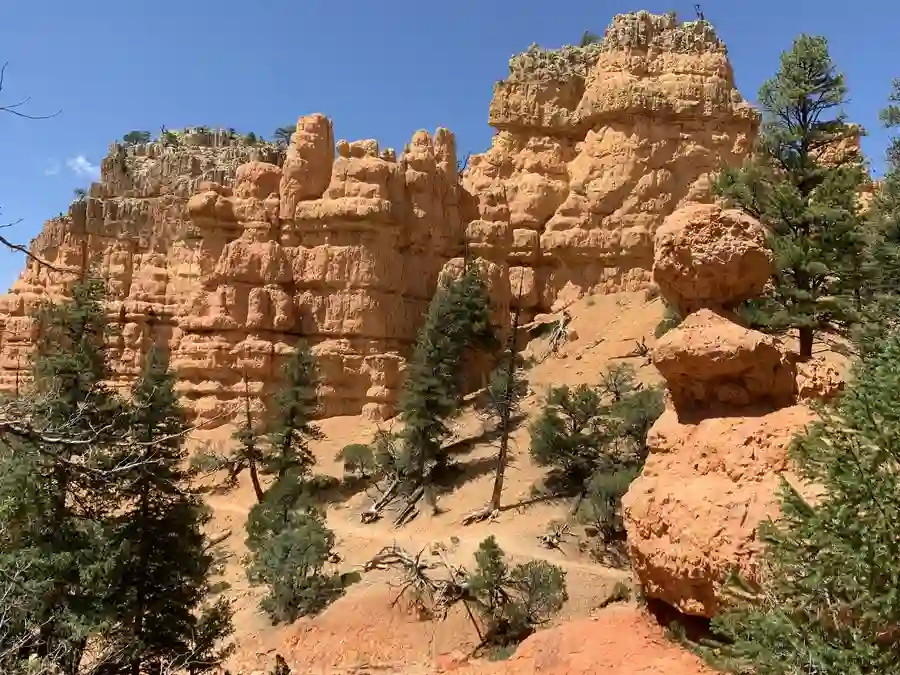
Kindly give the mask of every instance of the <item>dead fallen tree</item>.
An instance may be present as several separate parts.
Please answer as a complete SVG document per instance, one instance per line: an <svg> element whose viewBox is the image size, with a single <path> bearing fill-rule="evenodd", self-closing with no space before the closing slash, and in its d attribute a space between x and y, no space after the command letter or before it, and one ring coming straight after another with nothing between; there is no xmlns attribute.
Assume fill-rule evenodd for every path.
<svg viewBox="0 0 900 675"><path fill-rule="evenodd" d="M423 618L444 620L453 606L462 604L479 638L476 652L483 648L516 644L529 635L560 609L566 600L565 573L562 569L543 560L533 560L510 568L501 549L492 535L481 542L475 556L476 567L472 572L448 560L443 546L434 546L427 554L425 548L414 555L397 546L385 547L364 566L365 572L378 569L398 572L401 578L398 594L392 602L393 606L405 599Z"/></svg>
<svg viewBox="0 0 900 675"><path fill-rule="evenodd" d="M451 564L442 553L427 552L424 548L414 555L397 546L388 546L383 549L364 565L364 570L368 572L377 569L399 571L403 579L398 585L400 591L393 601L392 606L405 599L416 609L420 616L443 620L452 606L459 602L473 602L477 600L468 588L469 575L463 567ZM470 612L473 624L481 639L481 629Z"/></svg>

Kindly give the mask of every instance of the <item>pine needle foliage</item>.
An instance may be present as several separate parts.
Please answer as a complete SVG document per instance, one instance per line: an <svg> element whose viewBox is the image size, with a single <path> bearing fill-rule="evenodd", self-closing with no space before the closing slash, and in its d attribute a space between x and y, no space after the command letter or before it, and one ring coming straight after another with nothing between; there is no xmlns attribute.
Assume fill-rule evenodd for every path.
<svg viewBox="0 0 900 675"><path fill-rule="evenodd" d="M267 429L267 440L261 460L261 474L280 479L290 472L297 476L308 477L315 463L315 456L309 448L309 442L320 440L324 437L320 429L313 421L319 409L317 389L319 384L318 366L314 356L306 344L299 341L282 368L282 384L274 396Z"/></svg>
<svg viewBox="0 0 900 675"><path fill-rule="evenodd" d="M409 363L409 371L399 403L404 428L402 433L411 486L419 486L426 478L426 464L443 462L441 443L451 434L447 422L458 414L461 392L461 365L467 349L496 349L496 340L490 320L490 299L487 287L477 266L468 262L461 277L439 286L431 302Z"/></svg>
<svg viewBox="0 0 900 675"><path fill-rule="evenodd" d="M0 670L5 673L72 675L87 673L141 675L182 669L201 674L219 665L229 649L220 642L230 631L230 607L222 600L206 610L211 559L201 528L208 518L184 468L185 426L164 359L153 350L130 400L121 399L104 383L109 377L105 352L109 324L103 307L104 285L86 278L73 286L69 300L41 306L35 316L39 334L32 362L34 384L18 398L4 403L0 415L17 425L4 433L0 461L0 589L4 605L0 617Z"/></svg>
<svg viewBox="0 0 900 675"><path fill-rule="evenodd" d="M871 272L868 276L868 284L871 290L866 307L865 321L857 337L857 341L862 349L877 345L877 340L897 329L900 306L900 137L893 135L887 153L887 169L874 198L869 216L870 251L869 262ZM893 82L888 106L881 112L881 119L887 130L894 131L900 127L900 78Z"/></svg>
<svg viewBox="0 0 900 675"><path fill-rule="evenodd" d="M762 524L760 531L765 547L761 588L744 587L743 600L712 623L725 643L711 654L733 672L761 675L794 675L805 672L820 675L870 675L900 672L900 592L900 481L900 411L895 403L900 396L900 337L895 333L865 355L855 368L853 381L833 406L820 408L821 420L796 439L790 451L799 476L806 485L817 486L818 497L813 501L786 481L782 483L780 519Z"/></svg>
<svg viewBox="0 0 900 675"><path fill-rule="evenodd" d="M182 664L194 658L193 636L204 620L200 612L208 593L214 559L202 530L210 518L199 493L191 488L191 475L187 470L186 421L174 387L175 379L162 352L156 346L150 350L142 374L134 386L129 413L129 425L134 443L117 449L111 463L121 468L116 481L117 510L104 526L108 590L106 606L111 625L104 638L109 655L104 664L104 672L136 675L160 671L172 664ZM230 633L230 623L222 620L216 642ZM228 652L226 648L215 661L220 662ZM217 613L227 609L225 605L212 610Z"/></svg>
<svg viewBox="0 0 900 675"><path fill-rule="evenodd" d="M539 465L551 468L544 485L555 493L576 496L575 512L583 519L596 526L601 538L606 542L621 540L625 534L621 513L621 500L633 480L639 475L649 451L647 437L651 426L662 413L664 408L661 390L655 387L645 388L636 381L633 369L626 365L619 364L608 368L597 387L581 384L574 388L564 386L551 389L546 398L544 408L529 426L532 459Z"/></svg>
<svg viewBox="0 0 900 675"><path fill-rule="evenodd" d="M561 568L546 561L536 560L510 567L505 559L505 555L493 535L481 542L475 554L476 567L467 580L468 590L476 601L476 607L487 625L483 642L494 646L503 646L520 642L559 611L568 598L566 590L565 573Z"/></svg>
<svg viewBox="0 0 900 675"><path fill-rule="evenodd" d="M108 465L111 438L123 428L122 403L105 384L108 374L105 351L109 325L102 304L105 290L102 284L89 278L73 285L70 298L57 304L43 303L33 315L39 331L32 360L33 384L10 412L24 422L51 437L58 436L80 441L83 445L38 440L14 443L2 457L0 472L0 501L3 505L2 538L5 542L0 552L0 570L4 579L16 579L20 590L18 612L19 626L6 637L19 645L17 655L51 662L65 675L77 673L90 637L104 629L105 566L102 522L115 500L114 486L99 472Z"/></svg>
<svg viewBox="0 0 900 675"><path fill-rule="evenodd" d="M267 586L267 593L260 605L275 622L281 621L292 622L300 617L319 612L343 593L343 586L339 576L324 571L334 546L334 534L325 526L323 517L314 510L295 509L289 512L284 526L264 539L258 540L247 573L252 584L263 584Z"/></svg>
<svg viewBox="0 0 900 675"><path fill-rule="evenodd" d="M860 157L836 150L856 132L846 121L843 111L848 96L843 75L835 69L825 38L801 35L782 56L777 74L762 85L758 97L763 113L763 123L756 152L742 167L726 169L715 184L720 197L762 221L769 229L776 270L765 298L755 303L755 322L777 332L794 327L799 333L799 352L802 358L811 358L814 333L837 326L847 326L856 321L865 279L864 253L867 247L857 197L864 175Z"/></svg>

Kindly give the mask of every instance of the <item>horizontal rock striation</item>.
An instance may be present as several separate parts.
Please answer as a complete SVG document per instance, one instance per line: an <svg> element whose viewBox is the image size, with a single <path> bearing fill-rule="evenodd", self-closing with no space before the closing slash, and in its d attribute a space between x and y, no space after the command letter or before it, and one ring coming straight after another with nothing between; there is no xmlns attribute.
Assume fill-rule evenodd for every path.
<svg viewBox="0 0 900 675"><path fill-rule="evenodd" d="M330 121L320 114L301 118L289 146L249 145L215 132L171 148L158 143L126 147L114 144L88 197L73 204L68 215L50 221L32 244L33 259L8 294L0 298L4 340L0 348L0 384L10 390L22 379L28 348L35 336L29 313L39 301L65 296L69 284L84 273L100 276L109 284L109 320L119 323L119 335L111 347L116 381L124 385L134 378L151 343L164 345L179 376L179 391L199 420L227 420L246 391L259 400L276 384L281 358L301 337L313 345L322 373L323 416L366 413L379 417L390 413L399 388L403 359L417 331L444 264L462 250L454 140L448 131L418 132L400 158L371 141L335 142Z"/></svg>
<svg viewBox="0 0 900 675"><path fill-rule="evenodd" d="M651 283L654 234L668 215L685 204L710 201L710 175L725 165L739 164L753 146L760 116L737 92L725 47L706 21L679 23L672 14L662 16L641 12L616 16L599 44L548 51L535 46L510 60L509 77L496 85L488 119L497 131L489 151L471 158L463 181L477 202L466 234L480 255L510 264L513 293L521 286L524 306L537 312L553 309L588 291L636 290Z"/></svg>
<svg viewBox="0 0 900 675"><path fill-rule="evenodd" d="M519 304L527 316L557 309L583 293L636 289L650 283L655 233L666 217L682 205L709 201L709 173L744 158L755 137L759 116L737 93L724 46L706 22L678 23L674 17L640 13L616 16L600 44L549 50L533 47L510 60L509 77L496 87L488 116L497 133L488 152L473 157L461 176L457 166L455 142L450 131L417 132L402 153L380 149L375 140L336 141L330 120L318 114L300 118L288 147L250 141L231 132L201 129L165 133L152 144L111 146L98 183L64 215L49 221L30 249L47 266L31 259L10 292L0 299L0 388L18 387L35 329L28 315L38 301L63 296L69 283L83 274L99 275L110 285L109 316L121 328L112 348L116 383L127 385L138 371L150 344L165 345L179 377L179 392L199 420L227 420L247 393L259 403L275 385L282 355L301 337L311 344L321 363L323 415L366 414L379 418L392 414L402 381L405 359L441 273L458 273L463 254L481 258L493 292L497 321L507 322L510 307Z"/></svg>

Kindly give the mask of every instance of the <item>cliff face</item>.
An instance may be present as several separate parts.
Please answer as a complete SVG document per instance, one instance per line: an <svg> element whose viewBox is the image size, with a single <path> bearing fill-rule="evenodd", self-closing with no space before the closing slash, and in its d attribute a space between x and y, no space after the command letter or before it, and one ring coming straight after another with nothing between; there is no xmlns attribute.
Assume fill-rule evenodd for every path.
<svg viewBox="0 0 900 675"><path fill-rule="evenodd" d="M498 131L488 152L472 158L464 182L478 202L478 217L468 225L468 240L479 243L479 253L507 261L512 266L514 294L524 277L523 294L527 305L543 311L591 288L609 291L634 290L649 283L653 259L653 235L665 217L687 203L709 201L709 175L724 164L738 164L749 152L758 128L758 113L742 100L735 87L726 49L707 22L678 23L673 15L660 16L642 12L615 17L600 44L549 51L534 47L510 60L510 77L496 85L489 121Z"/></svg>
<svg viewBox="0 0 900 675"><path fill-rule="evenodd" d="M417 133L399 160L390 149L380 153L376 141L335 142L329 119L317 114L300 119L287 151L270 146L250 147L212 134L173 148L154 143L129 148L113 145L89 198L72 205L68 216L50 222L32 245L32 252L55 269L31 260L9 294L0 299L5 338L0 355L4 387L12 387L34 333L28 314L38 300L65 295L66 285L89 267L109 284L109 316L122 329L112 352L117 379L125 385L140 368L142 357L153 342L166 346L179 377L179 391L200 420L224 417L247 387L254 398L276 383L280 358L301 336L315 346L323 378L323 414L388 414L399 387L400 367L444 265L461 247L461 226L455 207L458 191L453 137L447 131Z"/></svg>
<svg viewBox="0 0 900 675"><path fill-rule="evenodd" d="M34 333L28 313L37 301L64 295L66 284L90 267L110 284L109 314L122 328L113 353L117 381L125 385L135 375L151 342L168 346L186 403L202 419L221 419L245 391L243 377L254 399L275 384L280 357L300 336L312 343L322 366L324 415L366 413L380 418L391 413L401 384L403 363L442 270L455 273L466 242L487 271L501 321L517 295L528 315L552 309L589 290L635 289L650 283L654 233L665 217L684 204L709 200L709 174L723 163L739 162L751 148L759 117L737 94L724 47L706 22L677 23L674 17L639 13L615 17L601 44L550 51L534 47L510 60L510 77L496 86L488 120L498 131L488 152L472 158L460 181L453 136L448 131L418 132L400 156L370 140L335 143L331 122L320 114L301 118L288 148L248 144L225 132L194 132L178 136L176 148L156 143L134 146L113 145L102 166L102 180L64 216L50 221L32 244L32 253L53 267L30 261L10 292L1 298L0 388L15 387Z"/></svg>

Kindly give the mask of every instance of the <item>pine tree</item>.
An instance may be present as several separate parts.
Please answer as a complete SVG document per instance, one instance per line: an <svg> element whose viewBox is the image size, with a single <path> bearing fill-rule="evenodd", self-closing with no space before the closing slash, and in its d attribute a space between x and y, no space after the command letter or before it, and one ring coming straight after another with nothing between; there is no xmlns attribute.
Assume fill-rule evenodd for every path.
<svg viewBox="0 0 900 675"><path fill-rule="evenodd" d="M604 373L600 387L593 387L583 384L573 389L566 386L551 389L547 397L545 408L530 426L532 457L538 465L552 467L545 482L553 490L578 496L573 511L596 526L604 544L620 542L625 532L621 513L621 500L633 480L640 474L649 452L647 437L651 427L664 410L662 391L654 387L646 388L636 381L633 368L615 364Z"/></svg>
<svg viewBox="0 0 900 675"><path fill-rule="evenodd" d="M492 513L500 509L505 473L509 459L510 436L513 430L514 419L521 409L521 401L527 393L528 385L522 374L518 353L514 347L508 347L503 356L502 365L492 372L487 391L490 401L489 405L495 418L500 435L494 483L489 508Z"/></svg>
<svg viewBox="0 0 900 675"><path fill-rule="evenodd" d="M440 446L449 434L448 421L458 413L461 384L461 365L466 348L491 348L496 341L490 322L490 300L486 285L476 265L467 262L463 275L458 279L438 288L431 302L409 363L409 371L400 402L401 418L404 424L403 440L408 459L411 488L423 485L427 478L426 463L444 461Z"/></svg>
<svg viewBox="0 0 900 675"><path fill-rule="evenodd" d="M216 452L201 453L192 459L195 467L209 471L225 470L227 474L222 487L229 489L237 485L240 475L246 471L250 477L257 503L262 503L265 495L260 479L260 471L264 458L264 440L259 433L253 418L247 378L244 374L244 413L242 423L233 433L232 438L235 442L223 455Z"/></svg>
<svg viewBox="0 0 900 675"><path fill-rule="evenodd" d="M344 588L338 576L325 573L323 569L331 556L334 544L334 534L325 526L323 516L313 509L295 509L287 513L286 522L276 531L263 538L247 541L253 546L250 564L247 569L248 579L254 584L265 584L269 590L260 606L276 621L292 622L302 616L319 612L342 594Z"/></svg>
<svg viewBox="0 0 900 675"><path fill-rule="evenodd" d="M786 481L782 481L780 519L760 525L760 534L765 546L761 589L743 584L744 600L714 620L713 626L726 642L711 654L734 672L753 672L757 675L792 675L809 672L823 675L900 673L900 652L897 647L900 606L900 484L896 478L900 464L900 409L895 402L900 398L900 337L894 332L855 366L853 381L833 406L821 410L822 420L796 439L790 454L802 483L815 486L816 499L808 498Z"/></svg>
<svg viewBox="0 0 900 675"><path fill-rule="evenodd" d="M847 152L842 158L833 155L839 143L853 134L841 110L847 99L843 75L836 71L824 38L801 35L781 58L777 74L762 85L758 97L765 116L755 156L741 168L725 170L717 184L718 192L730 202L759 219L770 229L776 269L768 296L754 303L755 322L774 330L798 328L800 357L811 358L815 331L854 321L862 279L864 241L856 195L863 179L861 160Z"/></svg>
<svg viewBox="0 0 900 675"><path fill-rule="evenodd" d="M112 627L104 637L108 655L103 673L129 675L161 672L165 667L195 661L193 639L203 615L197 615L207 594L213 559L201 528L210 520L199 493L192 489L186 466L186 422L174 388L174 378L161 351L154 346L148 354L144 370L134 386L129 418L129 443L112 458L117 469L116 482L117 513L105 525L106 556L109 564L107 605ZM218 639L231 632L227 616L216 622L219 632Z"/></svg>
<svg viewBox="0 0 900 675"><path fill-rule="evenodd" d="M307 479L316 460L309 447L309 441L323 439L322 431L312 421L318 409L317 387L319 381L316 361L308 347L299 342L282 369L283 383L274 397L274 405L270 413L266 445L261 461L261 473L272 476L279 480L290 474L293 480Z"/></svg>
<svg viewBox="0 0 900 675"><path fill-rule="evenodd" d="M149 131L139 130L133 130L123 136L123 140L126 144L131 145L146 143L150 142L151 138L151 135Z"/></svg>
<svg viewBox="0 0 900 675"><path fill-rule="evenodd" d="M866 321L862 335L858 336L869 343L897 327L898 307L900 303L900 137L893 135L887 154L887 169L873 202L870 214L870 232L872 239L869 259L872 272L869 276L869 286L872 290L866 309ZM888 105L880 114L886 129L893 130L900 128L900 79L894 81Z"/></svg>
<svg viewBox="0 0 900 675"><path fill-rule="evenodd" d="M510 437L515 417L521 410L520 402L528 392L527 382L522 374L521 360L518 347L518 332L521 313L521 288L519 302L513 315L512 327L500 363L490 376L485 394L485 404L480 414L494 423L500 435L494 482L490 501L488 506L465 517L464 524L470 524L488 517L500 509L506 468L508 463Z"/></svg>
<svg viewBox="0 0 900 675"><path fill-rule="evenodd" d="M573 389L566 385L551 389L547 396L544 409L530 425L529 430L531 439L530 452L537 465L553 467L548 482L557 484L562 491L583 496L589 478L600 466L606 454L604 450L616 440L608 404L604 402L601 392L596 388L582 384Z"/></svg>
<svg viewBox="0 0 900 675"><path fill-rule="evenodd" d="M0 565L6 574L19 575L31 599L21 614L28 637L22 641L20 654L54 662L62 674L73 675L78 672L89 638L104 625L102 600L105 592L102 521L115 505L107 468L112 442L125 425L121 402L104 383L108 375L105 351L108 324L102 304L105 289L101 283L84 279L73 286L70 299L55 305L43 304L34 315L39 329L32 361L33 385L9 412L26 432L12 442L13 451L3 456L0 474L0 502L18 501L16 508L4 511L1 526L9 543L0 554Z"/></svg>
<svg viewBox="0 0 900 675"><path fill-rule="evenodd" d="M276 143L283 146L289 145L293 134L296 130L296 125L288 125L286 126L278 127L273 134L273 138Z"/></svg>

